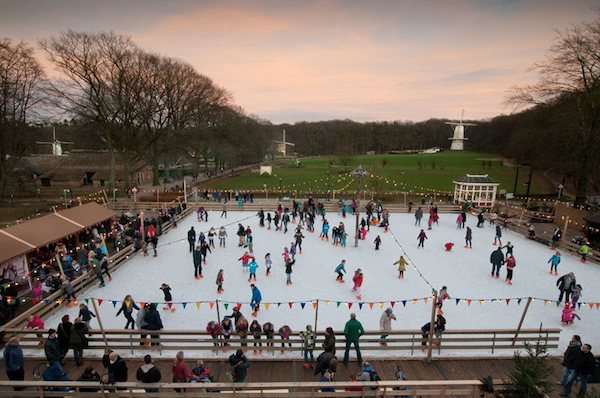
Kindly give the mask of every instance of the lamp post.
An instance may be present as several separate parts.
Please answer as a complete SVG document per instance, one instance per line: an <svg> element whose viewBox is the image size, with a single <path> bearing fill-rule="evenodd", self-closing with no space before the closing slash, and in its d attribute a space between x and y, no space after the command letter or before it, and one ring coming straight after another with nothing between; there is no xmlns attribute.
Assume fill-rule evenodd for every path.
<svg viewBox="0 0 600 398"><path fill-rule="evenodd" d="M558 196L557 200L560 201L564 187L565 186L561 183L558 187Z"/></svg>
<svg viewBox="0 0 600 398"><path fill-rule="evenodd" d="M359 215L360 191L363 178L369 173L363 168L361 164L357 169L351 172L351 174L357 181L357 191L356 195L357 207L355 211L356 218L355 237L355 247L358 247L359 225Z"/></svg>

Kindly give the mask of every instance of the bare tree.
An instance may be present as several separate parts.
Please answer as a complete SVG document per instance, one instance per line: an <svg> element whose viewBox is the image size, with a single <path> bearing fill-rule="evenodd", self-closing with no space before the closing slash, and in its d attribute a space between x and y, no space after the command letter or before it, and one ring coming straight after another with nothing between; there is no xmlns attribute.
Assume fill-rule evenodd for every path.
<svg viewBox="0 0 600 398"><path fill-rule="evenodd" d="M44 81L44 72L40 65L33 55L33 49L22 42L14 44L8 39L0 39L0 199L4 196L7 182L18 158L24 154L27 148L26 141L26 135L29 129L28 124L32 111L40 102L43 98L41 91L41 87Z"/></svg>
<svg viewBox="0 0 600 398"><path fill-rule="evenodd" d="M544 61L532 66L539 73L539 81L535 84L524 87L515 87L507 101L517 106L528 105L551 105L559 101L568 101L574 104L575 111L566 131L570 138L569 145L565 150L569 152L569 157L577 160L574 176L576 195L575 204L583 204L586 200L590 177L600 164L600 16L594 21L571 27L558 34Z"/></svg>

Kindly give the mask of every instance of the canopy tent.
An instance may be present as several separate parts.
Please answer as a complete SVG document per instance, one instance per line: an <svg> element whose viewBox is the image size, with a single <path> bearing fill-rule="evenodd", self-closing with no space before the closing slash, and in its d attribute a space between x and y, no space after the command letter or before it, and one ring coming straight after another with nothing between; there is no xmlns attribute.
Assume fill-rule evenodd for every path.
<svg viewBox="0 0 600 398"><path fill-rule="evenodd" d="M112 210L93 202L51 214L0 230L0 264L18 256L22 255L71 235L79 232L113 217L115 214Z"/></svg>

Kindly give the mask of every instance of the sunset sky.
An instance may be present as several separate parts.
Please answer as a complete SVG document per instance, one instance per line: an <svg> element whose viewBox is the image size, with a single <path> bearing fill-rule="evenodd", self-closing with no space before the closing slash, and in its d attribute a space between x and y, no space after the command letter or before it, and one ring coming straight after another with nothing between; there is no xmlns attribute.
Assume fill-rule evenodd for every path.
<svg viewBox="0 0 600 398"><path fill-rule="evenodd" d="M528 70L534 62L542 60L559 30L597 16L598 0L549 0L527 1L506 0L468 1L439 0L353 1L265 1L105 0L0 0L0 36L35 44L38 39L58 34L67 29L90 31L110 30L131 36L142 48L188 61L198 70L232 93L236 103L249 112L275 123L334 119L373 120L424 120L432 117L457 118L464 107L468 119L482 119L513 111L504 101L508 88L534 81L536 75Z"/></svg>

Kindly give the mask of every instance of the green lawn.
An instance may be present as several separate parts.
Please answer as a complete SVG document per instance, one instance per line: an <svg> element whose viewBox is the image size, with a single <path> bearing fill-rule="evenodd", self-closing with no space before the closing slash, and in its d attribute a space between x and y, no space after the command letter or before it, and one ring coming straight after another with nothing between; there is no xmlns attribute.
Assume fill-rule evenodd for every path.
<svg viewBox="0 0 600 398"><path fill-rule="evenodd" d="M419 192L444 191L449 192L454 190L453 180L466 174L487 174L501 184L499 188L512 192L515 175L515 167L502 165L496 156L482 153L445 151L437 154L383 155L364 155L353 157L347 167L343 166L339 157L323 157L301 158L301 167L295 167L295 160L277 161L273 164L273 176L250 173L212 183L210 187L218 189L262 190L266 184L268 190L325 192L329 190L343 191L356 189L356 181L347 174L360 164L371 174L363 180L364 189L382 192L400 191ZM534 179L532 186L532 194L543 194L552 189L541 180ZM525 195L528 169L521 169L517 189L519 195ZM489 169L487 162L492 162ZM327 167L330 160L333 164Z"/></svg>

